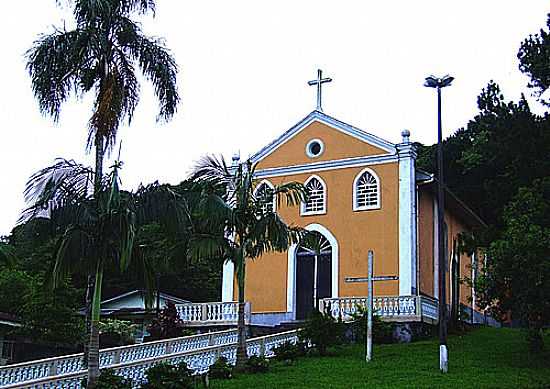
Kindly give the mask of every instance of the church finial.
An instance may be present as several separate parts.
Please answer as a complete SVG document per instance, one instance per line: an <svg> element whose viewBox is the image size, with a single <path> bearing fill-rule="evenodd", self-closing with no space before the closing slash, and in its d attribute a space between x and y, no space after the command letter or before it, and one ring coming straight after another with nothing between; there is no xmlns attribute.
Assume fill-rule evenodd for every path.
<svg viewBox="0 0 550 389"><path fill-rule="evenodd" d="M236 152L235 152L232 157L232 165L235 166L239 164L240 160L240 151Z"/></svg>
<svg viewBox="0 0 550 389"><path fill-rule="evenodd" d="M322 78L322 70L318 68L317 74L318 72L318 77L314 80L308 81L308 85L312 86L315 85L317 86L317 105L316 110L322 112L322 84L325 83L332 82L332 78Z"/></svg>
<svg viewBox="0 0 550 389"><path fill-rule="evenodd" d="M410 131L406 129L405 129L401 132L402 138L402 143L410 143Z"/></svg>

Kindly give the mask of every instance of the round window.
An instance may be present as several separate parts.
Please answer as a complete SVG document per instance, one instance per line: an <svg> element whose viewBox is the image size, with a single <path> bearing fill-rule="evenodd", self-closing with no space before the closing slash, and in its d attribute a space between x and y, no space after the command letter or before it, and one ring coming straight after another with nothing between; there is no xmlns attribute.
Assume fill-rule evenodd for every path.
<svg viewBox="0 0 550 389"><path fill-rule="evenodd" d="M309 157L314 158L320 156L324 150L324 145L322 141L318 139L312 139L314 140L309 141L306 147L306 153Z"/></svg>

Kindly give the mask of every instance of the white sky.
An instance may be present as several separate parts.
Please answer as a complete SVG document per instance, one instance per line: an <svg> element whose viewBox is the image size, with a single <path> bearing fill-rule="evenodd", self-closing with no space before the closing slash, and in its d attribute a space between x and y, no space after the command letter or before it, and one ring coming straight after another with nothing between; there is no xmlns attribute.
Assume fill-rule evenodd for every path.
<svg viewBox="0 0 550 389"><path fill-rule="evenodd" d="M518 70L517 52L521 41L544 26L550 6L546 0L352 1L290 0L267 1L221 0L191 1L157 0L157 17L144 19L145 33L165 37L180 67L179 84L182 100L175 118L165 126L155 123L157 108L150 85L142 84L142 98L131 127L120 130L119 139L123 140L123 184L128 189L154 181L177 183L185 178L193 161L205 153L222 153L228 158L239 149L243 157L256 151L308 114L315 106L315 87L307 87L307 81L315 78L318 66L334 81L323 88L323 106L326 113L391 141L399 142L401 129L410 128L412 140L430 144L436 140L435 92L421 86L425 75L449 73L456 78L453 86L444 90L444 125L446 135L465 125L476 112L476 97L491 78L500 83L507 98L516 100L523 90L529 95L525 78ZM64 105L59 125L42 116L32 95L23 55L38 34L52 31L52 26L62 26L63 18L70 18L70 10L56 8L54 0L15 1L5 5L0 31L2 42L0 105L0 235L9 233L24 205L22 193L28 175L52 163L56 157L73 158L86 163L92 163L92 155L85 154L86 124L91 112L91 97Z"/></svg>

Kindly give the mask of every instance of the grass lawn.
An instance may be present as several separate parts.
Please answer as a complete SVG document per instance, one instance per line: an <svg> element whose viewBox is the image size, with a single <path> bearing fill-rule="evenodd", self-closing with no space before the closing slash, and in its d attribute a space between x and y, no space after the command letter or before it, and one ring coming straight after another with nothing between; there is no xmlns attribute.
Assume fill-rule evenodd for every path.
<svg viewBox="0 0 550 389"><path fill-rule="evenodd" d="M515 329L507 329L479 328L463 336L449 336L449 373L445 375L438 372L438 343L436 339L408 344L383 345L375 346L371 364L364 363L362 346L346 346L334 351L334 355L326 357L302 357L289 367L273 362L269 373L244 375L225 381L211 380L211 388L362 388L366 387L385 388L539 388L550 387L550 336L545 336L546 350L544 354L538 357L530 356L527 350L524 333Z"/></svg>

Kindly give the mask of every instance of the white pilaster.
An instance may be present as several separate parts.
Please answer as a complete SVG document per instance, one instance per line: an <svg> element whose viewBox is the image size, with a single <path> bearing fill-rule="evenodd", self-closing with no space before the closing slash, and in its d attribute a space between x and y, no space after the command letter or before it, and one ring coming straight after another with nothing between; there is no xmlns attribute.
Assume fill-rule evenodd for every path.
<svg viewBox="0 0 550 389"><path fill-rule="evenodd" d="M235 300L233 295L234 291L234 265L232 261L229 260L224 262L223 268L222 289L222 302L230 302Z"/></svg>
<svg viewBox="0 0 550 389"><path fill-rule="evenodd" d="M402 131L403 142L397 145L397 149L399 158L399 295L408 295L417 294L416 266L417 262L417 256L416 189L415 168L416 152L414 147L409 138L411 133L407 130Z"/></svg>

